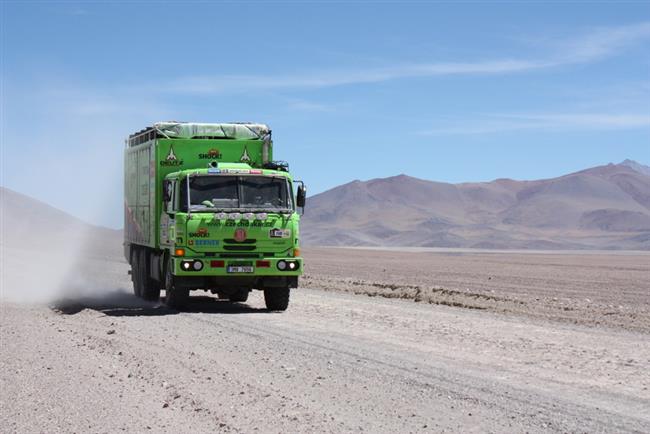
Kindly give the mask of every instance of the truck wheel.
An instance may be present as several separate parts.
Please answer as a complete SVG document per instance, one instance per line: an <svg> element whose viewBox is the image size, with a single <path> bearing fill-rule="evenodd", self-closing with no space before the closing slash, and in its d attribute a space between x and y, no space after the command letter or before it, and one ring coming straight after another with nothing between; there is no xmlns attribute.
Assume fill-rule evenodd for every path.
<svg viewBox="0 0 650 434"><path fill-rule="evenodd" d="M172 273L172 262L170 258L167 262L165 269L165 304L172 309L180 310L184 309L187 305L189 297L189 289L176 287L173 274Z"/></svg>
<svg viewBox="0 0 650 434"><path fill-rule="evenodd" d="M141 297L141 293L142 281L141 277L140 254L140 249L136 248L132 251L131 258L131 266L132 270L131 272L132 276L133 288L134 295L137 297Z"/></svg>
<svg viewBox="0 0 650 434"><path fill-rule="evenodd" d="M236 292L229 296L228 297L229 300L233 302L246 302L249 296L249 290L247 289L243 289Z"/></svg>
<svg viewBox="0 0 650 434"><path fill-rule="evenodd" d="M285 311L288 307L290 295L290 290L287 286L283 288L268 288L264 289L264 297L266 306L268 310L273 311Z"/></svg>
<svg viewBox="0 0 650 434"><path fill-rule="evenodd" d="M160 288L157 282L150 278L150 262L148 253L145 249L141 249L141 260L142 280L140 296L145 300L150 301L158 301L160 298Z"/></svg>

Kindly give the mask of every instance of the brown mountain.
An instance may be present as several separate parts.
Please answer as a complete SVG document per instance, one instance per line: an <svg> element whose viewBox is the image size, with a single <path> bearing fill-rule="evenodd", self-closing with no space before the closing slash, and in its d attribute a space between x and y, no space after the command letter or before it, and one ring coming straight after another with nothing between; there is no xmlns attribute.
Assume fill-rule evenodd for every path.
<svg viewBox="0 0 650 434"><path fill-rule="evenodd" d="M61 255L72 251L76 253L80 250L95 257L122 257L122 231L91 225L67 213L38 200L4 187L0 187L0 244L4 247L12 249L31 250L48 253L54 255Z"/></svg>
<svg viewBox="0 0 650 434"><path fill-rule="evenodd" d="M622 163L600 166L552 179L529 181L499 179L491 182L452 184L428 181L403 175L367 181L353 181L309 198L307 210L301 231L304 244L446 247L513 248L563 248L650 249L650 168L629 160Z"/></svg>

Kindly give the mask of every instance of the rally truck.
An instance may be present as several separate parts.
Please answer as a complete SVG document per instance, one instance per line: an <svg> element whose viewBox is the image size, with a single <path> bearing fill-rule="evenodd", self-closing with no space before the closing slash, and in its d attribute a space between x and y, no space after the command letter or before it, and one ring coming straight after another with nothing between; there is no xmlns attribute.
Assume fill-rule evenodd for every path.
<svg viewBox="0 0 650 434"><path fill-rule="evenodd" d="M263 290L267 309L277 311L287 310L291 289L297 288L303 265L299 244L299 219L305 204L306 190L303 183L293 179L285 162L273 160L273 144L269 127L263 124L245 123L210 123L160 122L131 135L127 138L124 158L125 218L124 241L124 255L130 266L135 296L154 301L160 299L161 290L165 290L165 304L176 309L185 308L192 290L205 290L233 302L245 302L251 290Z"/></svg>

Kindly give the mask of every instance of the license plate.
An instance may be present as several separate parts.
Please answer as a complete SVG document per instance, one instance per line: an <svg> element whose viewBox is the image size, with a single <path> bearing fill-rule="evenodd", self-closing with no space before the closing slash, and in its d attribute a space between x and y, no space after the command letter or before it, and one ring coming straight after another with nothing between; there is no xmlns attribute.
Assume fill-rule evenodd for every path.
<svg viewBox="0 0 650 434"><path fill-rule="evenodd" d="M251 273L254 271L254 267L250 266L228 266L227 271L229 273Z"/></svg>

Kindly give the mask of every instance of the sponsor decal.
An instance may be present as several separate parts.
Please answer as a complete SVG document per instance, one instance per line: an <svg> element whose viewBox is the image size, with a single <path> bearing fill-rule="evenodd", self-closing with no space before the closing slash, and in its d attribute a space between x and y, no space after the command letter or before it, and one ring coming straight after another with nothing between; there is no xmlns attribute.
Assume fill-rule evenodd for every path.
<svg viewBox="0 0 650 434"><path fill-rule="evenodd" d="M168 167L179 166L183 164L183 160L179 160L175 154L173 148L173 146L170 146L170 148L169 152L165 158L164 160L160 161L160 165L164 167Z"/></svg>
<svg viewBox="0 0 650 434"><path fill-rule="evenodd" d="M189 235L190 237L195 238L208 238L210 235L207 229L205 228L201 228L194 232L190 232Z"/></svg>
<svg viewBox="0 0 650 434"><path fill-rule="evenodd" d="M284 229L274 228L269 231L269 236L272 238L289 238L291 235L291 230L289 229Z"/></svg>
<svg viewBox="0 0 650 434"><path fill-rule="evenodd" d="M241 162L250 162L251 160L251 159L248 153L247 148L248 147L245 147L242 155L240 159Z"/></svg>
<svg viewBox="0 0 650 434"><path fill-rule="evenodd" d="M199 239L201 240L196 240L194 241L194 245L199 246L217 246L219 245L219 241L217 240L207 240Z"/></svg>
<svg viewBox="0 0 650 434"><path fill-rule="evenodd" d="M233 238L238 242L242 242L246 240L247 238L247 233L245 229L240 228L236 230L235 230Z"/></svg>
<svg viewBox="0 0 650 434"><path fill-rule="evenodd" d="M239 222L232 220L227 220L224 224L224 226L229 227L273 227L274 221L264 221L264 222L257 220L251 222L246 220L240 220Z"/></svg>
<svg viewBox="0 0 650 434"><path fill-rule="evenodd" d="M219 159L223 156L222 155L218 149L211 149L206 153L200 153L199 155L199 159Z"/></svg>

